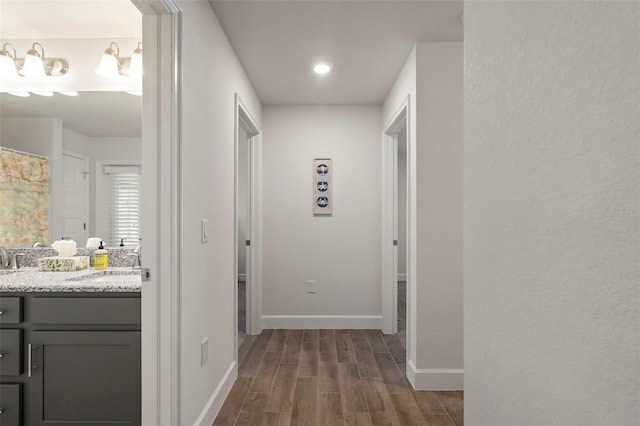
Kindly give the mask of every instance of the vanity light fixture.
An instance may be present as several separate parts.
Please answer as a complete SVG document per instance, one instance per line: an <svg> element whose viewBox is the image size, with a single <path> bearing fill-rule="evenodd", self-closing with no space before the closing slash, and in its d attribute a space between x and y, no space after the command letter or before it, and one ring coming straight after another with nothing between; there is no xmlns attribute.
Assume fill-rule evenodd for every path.
<svg viewBox="0 0 640 426"><path fill-rule="evenodd" d="M13 77L18 76L18 69L19 67L16 60L16 51L13 45L9 43L4 43L0 52L0 77Z"/></svg>
<svg viewBox="0 0 640 426"><path fill-rule="evenodd" d="M111 42L109 46L102 55L99 67L95 70L97 74L107 78L115 78L119 77L120 73L121 66L119 54L119 47L117 43Z"/></svg>
<svg viewBox="0 0 640 426"><path fill-rule="evenodd" d="M142 54L143 53L142 48L142 42L139 42L136 49L132 53L130 61L130 65L128 69L128 75L136 77L140 77L143 73Z"/></svg>
<svg viewBox="0 0 640 426"><path fill-rule="evenodd" d="M20 66L17 59L14 60L19 68L19 74L26 77L41 78L52 76L62 76L66 74L69 68L68 62L64 59L54 58L49 59L45 57L44 47L38 42L32 44L32 48L27 51L25 58L21 67Z"/></svg>
<svg viewBox="0 0 640 426"><path fill-rule="evenodd" d="M329 65L325 63L319 63L315 65L314 65L313 69L315 73L322 75L329 73L331 69L330 65Z"/></svg>
<svg viewBox="0 0 640 426"><path fill-rule="evenodd" d="M111 42L108 49L105 50L102 56L99 67L96 69L96 73L104 77L113 79L125 75L137 77L142 76L142 42L138 43L137 47L133 52L131 58L121 58L118 44L115 42ZM127 61L128 63L129 67L125 67Z"/></svg>

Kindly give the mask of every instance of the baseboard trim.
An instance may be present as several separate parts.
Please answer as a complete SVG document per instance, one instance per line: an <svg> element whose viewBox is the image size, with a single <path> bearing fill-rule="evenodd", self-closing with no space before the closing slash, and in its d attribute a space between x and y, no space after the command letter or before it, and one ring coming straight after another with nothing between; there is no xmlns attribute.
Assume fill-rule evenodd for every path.
<svg viewBox="0 0 640 426"><path fill-rule="evenodd" d="M402 282L406 282L406 274L400 273L398 273L397 276L397 281Z"/></svg>
<svg viewBox="0 0 640 426"><path fill-rule="evenodd" d="M264 315L262 318L262 325L264 329L380 329L382 320L382 316L362 316L340 315Z"/></svg>
<svg viewBox="0 0 640 426"><path fill-rule="evenodd" d="M247 278L246 274L240 273L238 275L238 282L246 282L246 276Z"/></svg>
<svg viewBox="0 0 640 426"><path fill-rule="evenodd" d="M463 390L464 386L464 369L420 369L416 368L412 361L408 360L406 369L407 377L416 390Z"/></svg>
<svg viewBox="0 0 640 426"><path fill-rule="evenodd" d="M232 362L222 379L218 385L194 424L196 426L208 426L212 425L235 381L237 376L237 365L235 361Z"/></svg>

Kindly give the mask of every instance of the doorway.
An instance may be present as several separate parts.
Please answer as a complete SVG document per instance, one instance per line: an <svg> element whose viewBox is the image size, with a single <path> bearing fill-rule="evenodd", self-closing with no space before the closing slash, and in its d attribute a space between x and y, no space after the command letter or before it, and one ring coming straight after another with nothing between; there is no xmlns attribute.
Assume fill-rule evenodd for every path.
<svg viewBox="0 0 640 426"><path fill-rule="evenodd" d="M258 209L259 203L257 186L259 182L259 139L260 131L248 110L236 93L236 135L235 139L236 161L235 167L236 173L235 193L236 205L235 215L236 241L236 292L236 361L247 335L255 335L261 331L258 308L260 304L259 299L259 290L260 274L258 265L259 255Z"/></svg>
<svg viewBox="0 0 640 426"><path fill-rule="evenodd" d="M412 284L410 270L410 255L409 234L410 230L409 187L410 163L408 110L410 102L407 98L385 129L383 136L382 175L382 217L383 221L382 232L382 329L385 334L397 334L404 348L408 350L407 333L410 328L409 317Z"/></svg>

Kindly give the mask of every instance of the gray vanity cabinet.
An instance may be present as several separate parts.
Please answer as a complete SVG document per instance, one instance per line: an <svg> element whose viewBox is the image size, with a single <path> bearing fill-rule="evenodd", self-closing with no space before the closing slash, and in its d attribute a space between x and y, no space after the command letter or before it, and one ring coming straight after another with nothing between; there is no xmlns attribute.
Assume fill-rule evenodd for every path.
<svg viewBox="0 0 640 426"><path fill-rule="evenodd" d="M141 310L139 293L65 293L27 292L14 294L0 293L0 306L5 308L0 318L1 357L0 362L0 426L66 425L71 426L131 425L141 425Z"/></svg>
<svg viewBox="0 0 640 426"><path fill-rule="evenodd" d="M29 398L33 425L129 425L140 424L141 385L140 370L140 333L132 331L121 332L95 331L74 332L70 331L57 332L51 331L31 332L31 378Z"/></svg>

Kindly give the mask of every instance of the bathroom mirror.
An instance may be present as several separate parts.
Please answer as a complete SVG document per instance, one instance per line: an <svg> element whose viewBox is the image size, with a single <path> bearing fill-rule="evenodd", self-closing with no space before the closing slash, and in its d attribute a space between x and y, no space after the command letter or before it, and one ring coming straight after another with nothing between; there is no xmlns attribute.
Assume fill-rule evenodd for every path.
<svg viewBox="0 0 640 426"><path fill-rule="evenodd" d="M57 93L50 97L32 94L28 97L19 97L4 93L0 93L0 147L9 152L34 154L33 160L23 156L10 163L19 181L25 176L39 176L43 171L49 175L47 179L41 179L41 186L46 188L48 180L48 195L31 201L31 207L19 209L25 201L16 197L16 191L6 190L6 184L0 195L2 199L0 215L6 223L12 223L16 232L23 225L26 229L40 220L39 230L46 226L48 235L46 246L63 237L76 240L79 247L83 247L88 237L99 236L109 246L119 245L120 235L128 247L138 244L135 227L139 227L133 207L139 206L139 177L141 173L141 97L123 92L81 92L76 96L68 96ZM32 246L36 237L21 235L11 240L4 234L5 241L0 241L0 246ZM33 206L40 204L44 198L48 204L48 210L36 212ZM31 165L35 170L21 170L18 163ZM39 157L46 157L46 167L37 165Z"/></svg>

